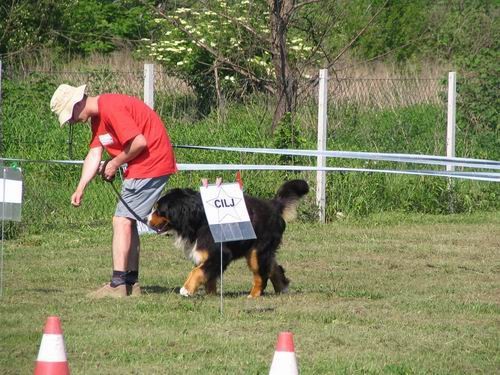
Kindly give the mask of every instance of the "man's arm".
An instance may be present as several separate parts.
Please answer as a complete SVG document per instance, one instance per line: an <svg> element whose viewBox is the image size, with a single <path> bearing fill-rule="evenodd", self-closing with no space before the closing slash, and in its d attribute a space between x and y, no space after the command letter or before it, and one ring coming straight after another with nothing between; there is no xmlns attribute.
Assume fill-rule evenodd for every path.
<svg viewBox="0 0 500 375"><path fill-rule="evenodd" d="M121 165L130 161L134 159L138 156L145 150L147 146L147 142L145 138L141 133L125 144L123 151L107 163L105 171L103 173L103 177L106 179L111 180L114 176L117 170Z"/></svg>
<svg viewBox="0 0 500 375"><path fill-rule="evenodd" d="M81 177L77 187L71 198L72 205L76 207L80 206L83 196L85 188L95 175L99 167L101 161L103 149L101 146L90 149L84 161Z"/></svg>

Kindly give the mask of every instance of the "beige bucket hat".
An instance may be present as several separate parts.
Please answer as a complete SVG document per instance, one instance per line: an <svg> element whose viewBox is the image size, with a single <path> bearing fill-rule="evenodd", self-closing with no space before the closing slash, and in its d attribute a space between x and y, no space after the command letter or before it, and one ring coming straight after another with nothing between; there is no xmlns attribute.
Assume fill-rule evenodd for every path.
<svg viewBox="0 0 500 375"><path fill-rule="evenodd" d="M82 85L78 87L73 86L65 84L61 84L56 90L53 95L50 102L50 107L52 111L58 115L58 119L61 127L68 121L72 118L72 114L74 105L83 99L85 93L86 85Z"/></svg>

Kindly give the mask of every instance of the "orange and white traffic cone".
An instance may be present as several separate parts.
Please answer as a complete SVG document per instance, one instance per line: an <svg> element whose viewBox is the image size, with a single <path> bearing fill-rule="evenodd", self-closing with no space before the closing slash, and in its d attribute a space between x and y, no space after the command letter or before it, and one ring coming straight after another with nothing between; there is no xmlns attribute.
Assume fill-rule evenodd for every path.
<svg viewBox="0 0 500 375"><path fill-rule="evenodd" d="M279 334L276 348L270 370L269 375L298 375L298 370L294 347L293 336L292 332L281 332Z"/></svg>
<svg viewBox="0 0 500 375"><path fill-rule="evenodd" d="M65 349L60 320L58 316L48 316L45 326L34 373L36 375L66 375L70 374Z"/></svg>

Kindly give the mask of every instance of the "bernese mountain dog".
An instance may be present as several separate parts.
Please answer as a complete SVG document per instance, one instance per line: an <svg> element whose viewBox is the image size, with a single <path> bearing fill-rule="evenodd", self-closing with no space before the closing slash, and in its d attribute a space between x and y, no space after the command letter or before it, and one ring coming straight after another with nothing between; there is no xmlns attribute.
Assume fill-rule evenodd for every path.
<svg viewBox="0 0 500 375"><path fill-rule="evenodd" d="M222 267L224 271L233 260L245 257L253 276L253 285L248 298L254 298L262 295L270 278L276 293L288 292L289 280L285 275L285 270L276 262L276 254L286 227L286 221L293 219L296 215L296 210L299 200L310 190L305 180L291 180L282 185L273 200L266 200L244 195L247 210L256 235L256 239L227 242L222 244ZM221 244L214 242L206 217L200 193L190 189L173 188L158 200L148 218L148 225L154 228L160 233L171 233L176 237L176 244L195 265L180 291L182 296L193 296L202 284L207 294L215 294L217 281L221 272Z"/></svg>

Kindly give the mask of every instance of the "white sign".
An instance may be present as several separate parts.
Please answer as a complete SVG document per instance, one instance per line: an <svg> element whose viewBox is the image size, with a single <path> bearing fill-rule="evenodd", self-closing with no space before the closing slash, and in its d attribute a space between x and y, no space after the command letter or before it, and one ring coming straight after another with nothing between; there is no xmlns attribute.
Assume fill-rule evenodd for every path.
<svg viewBox="0 0 500 375"><path fill-rule="evenodd" d="M218 186L214 185L202 186L200 189L206 215L209 224L223 224L250 221L250 219L246 207L242 191L238 183L232 183L228 184L222 184Z"/></svg>
<svg viewBox="0 0 500 375"><path fill-rule="evenodd" d="M213 238L215 242L225 242L249 239L255 239L256 237L249 217L244 198L243 193L238 183L231 183L227 184L201 186L200 190L205 212Z"/></svg>

